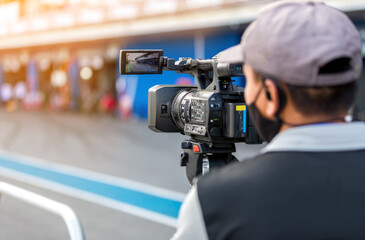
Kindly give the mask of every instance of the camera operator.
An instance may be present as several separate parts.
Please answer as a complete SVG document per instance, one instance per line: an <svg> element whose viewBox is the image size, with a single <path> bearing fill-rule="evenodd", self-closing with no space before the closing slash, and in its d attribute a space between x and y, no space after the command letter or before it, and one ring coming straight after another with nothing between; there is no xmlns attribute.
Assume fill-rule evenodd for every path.
<svg viewBox="0 0 365 240"><path fill-rule="evenodd" d="M345 14L322 3L303 1L279 1L265 8L243 34L241 43L219 54L219 60L233 63L242 62L247 81L245 96L250 116L254 122L257 130L268 143L258 156L215 170L200 178L192 188L181 208L178 223L178 228L173 239L365 239L365 124L361 122L346 122L345 118L353 104L356 90L356 80L360 75L362 67L361 44L360 36L355 27Z"/></svg>

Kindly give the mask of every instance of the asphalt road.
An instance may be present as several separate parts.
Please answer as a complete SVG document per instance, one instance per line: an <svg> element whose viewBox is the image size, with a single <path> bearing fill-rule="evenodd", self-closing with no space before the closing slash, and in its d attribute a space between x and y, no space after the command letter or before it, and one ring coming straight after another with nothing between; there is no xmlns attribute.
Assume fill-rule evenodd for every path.
<svg viewBox="0 0 365 240"><path fill-rule="evenodd" d="M66 113L49 115L45 113L10 113L0 110L0 149L4 151L32 157L51 163L56 163L124 179L186 194L189 188L185 175L185 170L179 166L180 144L187 137L179 134L170 134L154 133L148 129L146 121L124 122L109 116L95 116ZM79 217L84 229L86 239L168 239L176 229L167 225L103 206L95 202L86 201L59 191L54 191L37 186L20 177L8 177L0 175L0 181L4 181L45 196L68 205L73 208ZM64 223L58 218L22 203L5 195L1 197L0 210L0 225L1 239L67 239L67 232ZM238 144L236 157L242 158L252 155L259 151L262 146L247 146L243 144Z"/></svg>

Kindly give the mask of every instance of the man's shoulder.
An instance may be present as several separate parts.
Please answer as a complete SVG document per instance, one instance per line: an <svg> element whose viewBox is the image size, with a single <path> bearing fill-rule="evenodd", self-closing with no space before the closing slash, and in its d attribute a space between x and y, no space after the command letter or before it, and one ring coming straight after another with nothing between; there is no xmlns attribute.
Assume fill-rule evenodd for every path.
<svg viewBox="0 0 365 240"><path fill-rule="evenodd" d="M309 178L308 173L310 172L312 177L316 173L320 179L326 174L335 171L342 175L342 171L344 166L357 172L361 169L365 170L365 149L357 150L329 151L281 151L267 152L248 159L241 162L233 163L219 169L214 169L208 174L200 178L197 183L199 196L202 193L209 195L210 192L214 193L221 192L224 194L239 189L249 191L255 186L264 189L268 186L279 185L294 181L299 177L304 179Z"/></svg>

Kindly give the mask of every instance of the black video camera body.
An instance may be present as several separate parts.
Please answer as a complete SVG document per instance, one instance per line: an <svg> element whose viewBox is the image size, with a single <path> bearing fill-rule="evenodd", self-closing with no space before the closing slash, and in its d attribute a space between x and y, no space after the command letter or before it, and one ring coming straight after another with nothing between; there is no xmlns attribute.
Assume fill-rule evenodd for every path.
<svg viewBox="0 0 365 240"><path fill-rule="evenodd" d="M187 177L191 183L195 176L209 171L210 167L223 165L236 160L231 153L235 151L235 142L244 142L250 144L262 143L261 139L257 133L249 117L244 98L244 88L233 85L231 77L243 76L242 63L232 64L218 62L220 57L204 60L180 57L178 61L163 56L163 50L120 50L119 73L124 75L133 74L161 74L163 69L182 73L187 73L194 77L198 86L176 85L157 85L149 89L148 96L148 125L151 130L158 132L179 132L192 138L182 143L181 166L186 166Z"/></svg>
<svg viewBox="0 0 365 240"><path fill-rule="evenodd" d="M187 58L181 58L177 61L162 56L163 50L120 50L120 74L157 74L162 73L162 70L171 70L180 73L187 73L193 76L198 84L197 86L175 85L157 85L151 88L148 93L148 125L151 130L158 132L180 132L197 140L209 143L243 142L250 143L260 143L261 141L257 134L253 125L248 117L246 105L244 99L244 88L233 85L231 77L243 75L242 70L242 63L236 64L219 63L217 58L207 60L203 60Z"/></svg>

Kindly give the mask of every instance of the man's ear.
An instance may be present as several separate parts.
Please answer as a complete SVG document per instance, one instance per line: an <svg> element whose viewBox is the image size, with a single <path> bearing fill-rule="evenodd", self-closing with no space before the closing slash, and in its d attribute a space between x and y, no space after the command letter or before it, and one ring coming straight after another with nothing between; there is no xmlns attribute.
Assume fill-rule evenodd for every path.
<svg viewBox="0 0 365 240"><path fill-rule="evenodd" d="M270 119L274 119L279 110L280 102L279 91L276 83L272 79L268 78L264 80L264 83L265 93L267 101L265 113Z"/></svg>

